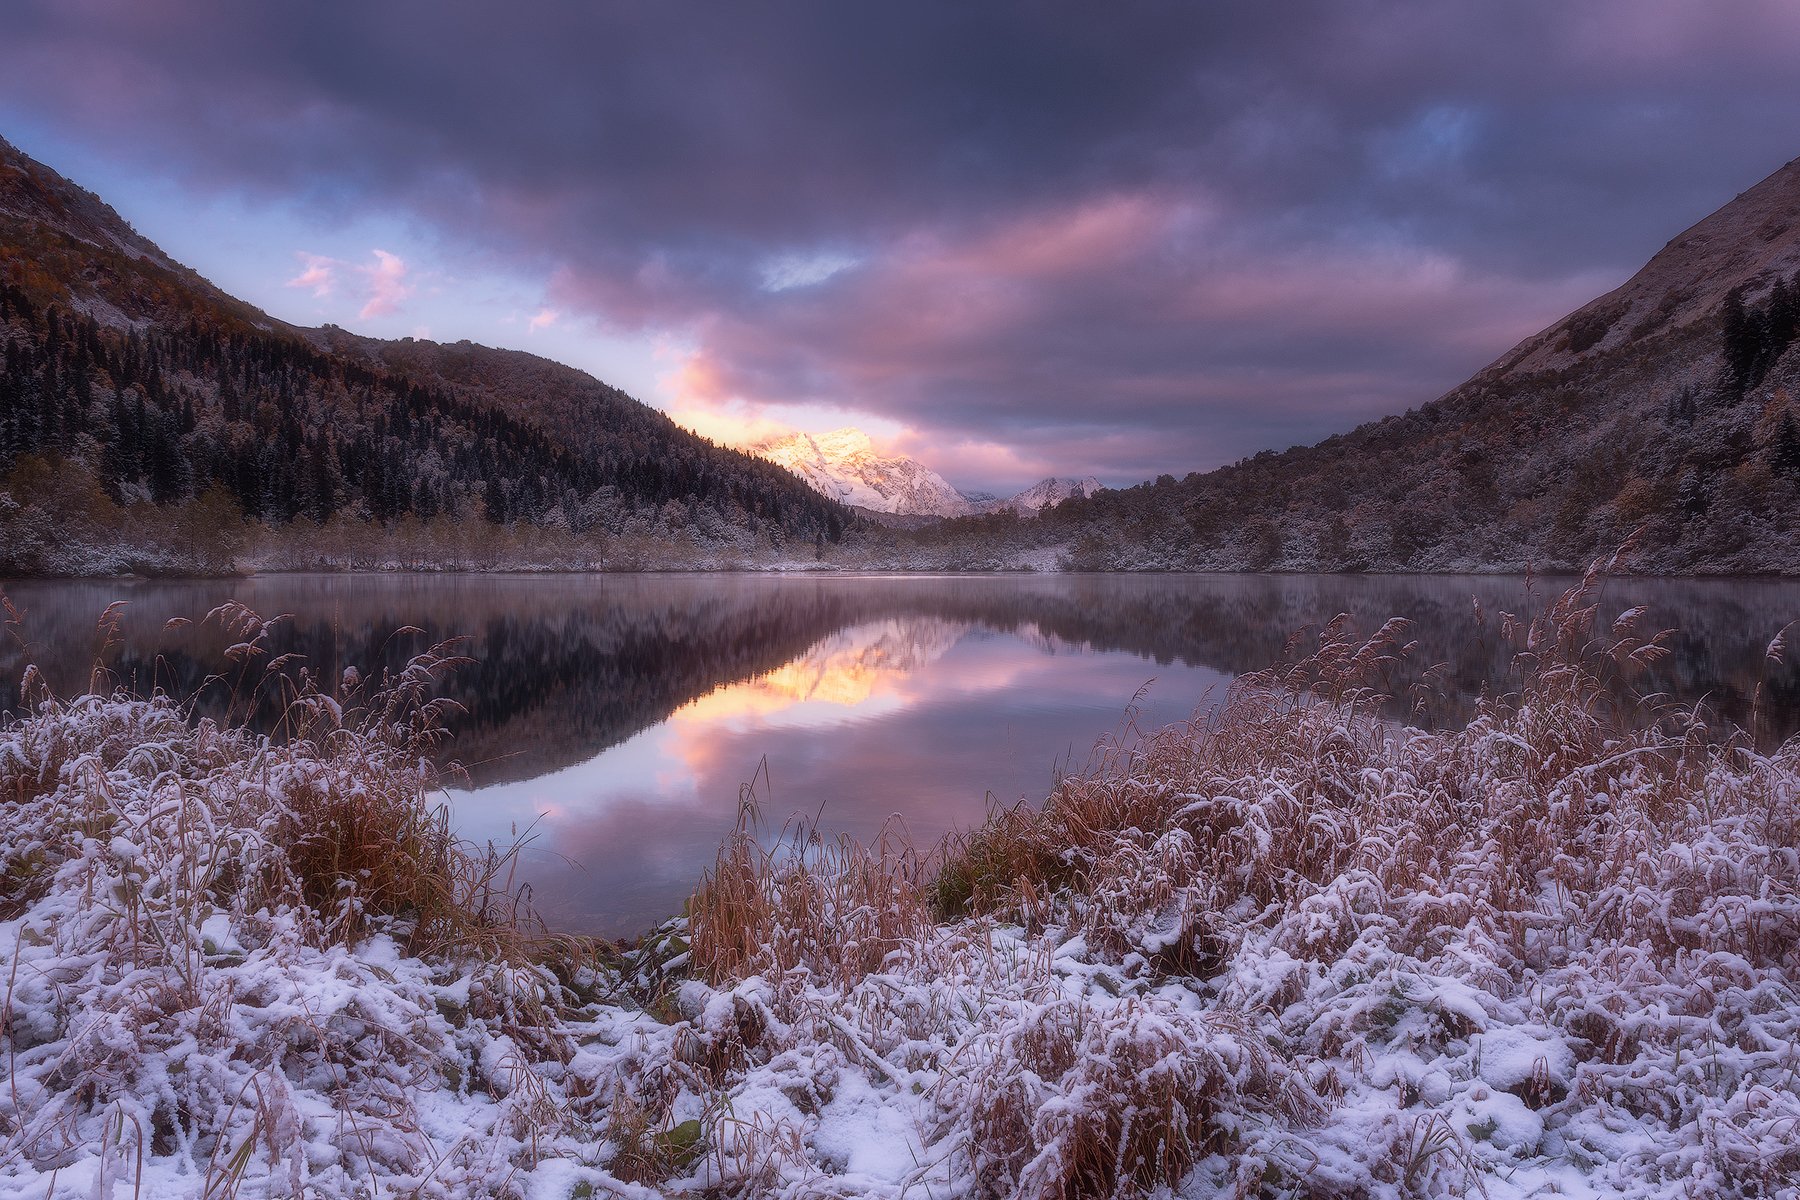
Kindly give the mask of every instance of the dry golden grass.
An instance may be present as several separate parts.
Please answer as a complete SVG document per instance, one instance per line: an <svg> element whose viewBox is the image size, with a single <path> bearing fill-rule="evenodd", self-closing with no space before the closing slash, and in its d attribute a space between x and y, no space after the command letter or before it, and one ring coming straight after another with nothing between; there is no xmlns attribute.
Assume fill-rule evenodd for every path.
<svg viewBox="0 0 1800 1200"><path fill-rule="evenodd" d="M849 983L876 971L897 949L918 944L936 926L929 904L931 866L898 836L887 832L869 846L847 836L828 842L813 836L777 836L771 849L759 842L755 798L747 792L741 801L738 824L688 904L688 929L694 966L709 979L720 981L761 974L777 980L797 971L818 982Z"/></svg>
<svg viewBox="0 0 1800 1200"><path fill-rule="evenodd" d="M1622 683L1662 654L1667 633L1641 637L1635 609L1603 632L1594 627L1606 563L1527 625L1501 614L1516 645L1514 691L1483 698L1476 721L1425 756L1415 753L1417 733L1384 719L1395 666L1405 653L1406 622L1392 619L1367 639L1353 636L1348 616L1332 621L1286 665L1238 678L1220 707L1201 720L1156 732L1128 753L1113 752L1093 772L1064 779L1040 809L1012 808L945 845L933 895L944 914L984 913L1030 924L1040 918L1038 899L1060 891L1091 899L1088 928L1104 945L1117 939L1117 897L1142 914L1173 904L1191 918L1248 899L1260 906L1288 904L1352 870L1370 868L1395 885L1416 886L1447 867L1439 852L1457 850L1473 805L1505 801L1511 820L1498 823L1482 891L1503 907L1519 900L1590 822L1577 793L1605 794L1607 781L1623 771L1657 770L1661 784L1641 800L1650 821L1678 810L1708 765L1725 753L1691 715L1631 700ZM1489 733L1504 726L1506 750L1496 762ZM1376 830L1394 837L1371 859ZM1189 947L1206 935L1197 925L1181 938Z"/></svg>
<svg viewBox="0 0 1800 1200"><path fill-rule="evenodd" d="M1605 623L1599 615L1608 562L1529 621L1496 617L1515 654L1508 687L1484 698L1467 728L1425 732L1392 721L1390 695L1407 647L1404 621L1356 638L1347 618L1332 622L1280 667L1240 678L1207 717L1103 752L1098 768L1062 781L1041 808L1012 807L929 855L844 843L773 855L741 828L689 908L696 963L716 986L755 976L821 986L856 1014L853 1033L809 1016L799 983L760 997L772 1025L810 1028L886 1078L908 1078L894 1047L952 1046L932 1093L960 1164L983 1196L1139 1196L1174 1187L1210 1155L1259 1164L1237 1184L1242 1194L1351 1195L1357 1187L1294 1151L1272 1151L1250 1131L1314 1125L1402 1023L1428 1046L1464 1047L1482 1031L1461 1006L1370 981L1370 972L1446 973L1501 998L1543 989L1541 1020L1574 1050L1572 1075L1539 1065L1515 1086L1527 1109L1571 1121L1613 1105L1677 1130L1724 1103L1733 1135L1671 1156L1703 1154L1706 1172L1733 1187L1767 1187L1795 1156L1768 1147L1799 1114L1789 1085L1757 1105L1732 1098L1736 1068L1678 1086L1686 1021L1715 1022L1757 1064L1771 980L1800 976L1800 742L1760 756L1742 735L1633 692L1634 679L1664 653L1665 633L1641 630L1638 609ZM1480 1193L1483 1127L1427 1111L1384 1128L1373 1175L1405 1195ZM1065 999L1045 969L1012 962L980 967L982 930L1004 927L1048 945L1076 936L1091 960L1142 989L1113 1002ZM729 1033L731 1073L779 1052L759 1030ZM957 999L909 1007L886 992L936 978L957 979ZM1300 1042L1277 1051L1267 1031L1312 988L1317 1009L1287 1032ZM1652 992L1681 1016L1649 1023L1630 1006ZM1203 1013L1158 1001L1163 986L1208 996ZM1236 973L1247 958L1287 965Z"/></svg>
<svg viewBox="0 0 1800 1200"><path fill-rule="evenodd" d="M1252 1028L1228 1015L1200 1017L1145 998L1104 1010L1068 1001L1045 1004L991 1045L976 1045L962 1067L970 1076L952 1091L970 1108L953 1119L969 1135L969 1167L979 1194L1046 1200L1142 1195L1180 1184L1198 1161L1213 1153L1229 1154L1239 1147L1239 1127L1246 1111L1304 1124L1322 1114L1321 1102Z"/></svg>

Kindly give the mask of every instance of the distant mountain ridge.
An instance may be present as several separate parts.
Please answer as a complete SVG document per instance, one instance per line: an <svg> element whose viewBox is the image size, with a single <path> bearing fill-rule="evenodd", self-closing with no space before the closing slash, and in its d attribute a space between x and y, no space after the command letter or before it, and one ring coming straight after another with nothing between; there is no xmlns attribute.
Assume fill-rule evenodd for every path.
<svg viewBox="0 0 1800 1200"><path fill-rule="evenodd" d="M751 451L791 471L826 496L870 513L906 517L960 517L1011 510L1023 516L1036 516L1045 506L1076 496L1090 496L1102 488L1097 478L1048 478L1009 498L960 492L924 464L904 455L881 455L866 432L848 427L821 434L798 432L757 444Z"/></svg>

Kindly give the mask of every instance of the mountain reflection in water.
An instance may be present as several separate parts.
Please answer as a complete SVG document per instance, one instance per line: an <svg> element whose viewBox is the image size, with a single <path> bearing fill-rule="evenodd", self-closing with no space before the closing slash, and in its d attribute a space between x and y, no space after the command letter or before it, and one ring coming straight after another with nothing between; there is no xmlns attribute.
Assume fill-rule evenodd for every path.
<svg viewBox="0 0 1800 1200"><path fill-rule="evenodd" d="M1475 621L1472 597L1488 611L1527 612L1560 585L1499 577L1196 576L419 576L272 576L227 581L19 583L6 589L25 613L26 649L0 648L11 703L27 660L63 695L85 688L96 660L126 686L192 695L233 640L204 623L166 629L170 617L197 619L226 598L293 619L280 624L270 649L299 655L320 678L396 666L434 641L457 636L470 663L445 684L462 708L450 754L464 769L451 799L457 827L478 841L532 835L523 863L540 911L558 928L627 935L676 910L736 820L740 785L753 777L771 838L797 812L829 833L872 836L891 820L922 847L983 817L989 804L1042 799L1060 768L1080 769L1098 737L1120 728L1135 694L1154 677L1134 721L1143 730L1185 718L1237 674L1277 662L1291 633L1348 610L1369 630L1392 614L1413 620L1414 665L1448 664L1425 721L1461 720L1483 687L1503 683L1507 655ZM1800 666L1763 663L1768 638L1800 613L1800 582L1625 580L1608 582L1600 618L1646 603L1651 623L1683 631L1648 685L1687 703L1704 699L1736 722L1747 720L1759 682L1768 736L1791 734L1800 718ZM115 599L127 600L119 644L104 647L94 619ZM256 718L269 726L279 710L272 702Z"/></svg>

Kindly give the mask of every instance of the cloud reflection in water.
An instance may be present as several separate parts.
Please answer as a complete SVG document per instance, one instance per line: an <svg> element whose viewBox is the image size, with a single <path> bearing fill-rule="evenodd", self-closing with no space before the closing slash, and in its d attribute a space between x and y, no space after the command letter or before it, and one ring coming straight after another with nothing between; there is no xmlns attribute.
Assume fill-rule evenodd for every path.
<svg viewBox="0 0 1800 1200"><path fill-rule="evenodd" d="M678 708L665 721L580 764L540 777L455 794L455 821L468 837L505 844L518 831L532 829L525 859L539 909L555 926L626 936L677 910L735 823L741 786L754 776L767 837L774 839L789 819L818 817L822 832L870 838L891 821L922 848L983 818L990 802L1038 801L1048 792L1058 766L1083 763L1097 736L1120 724L1127 701L1154 676L1142 721L1149 728L1182 718L1229 677L1203 667L1158 666L1133 653L1099 651L1044 636L1031 626L1007 633L933 617L898 617L863 623L828 635L787 664L746 681L722 686Z"/></svg>

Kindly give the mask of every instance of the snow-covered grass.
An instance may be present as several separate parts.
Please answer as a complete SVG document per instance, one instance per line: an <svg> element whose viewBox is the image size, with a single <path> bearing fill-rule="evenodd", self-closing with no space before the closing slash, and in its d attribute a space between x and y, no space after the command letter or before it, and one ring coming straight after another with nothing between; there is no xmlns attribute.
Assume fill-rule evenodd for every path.
<svg viewBox="0 0 1800 1200"><path fill-rule="evenodd" d="M34 1195L809 1196L1800 1196L1800 744L1764 751L1676 712L1619 703L1614 682L1660 652L1629 615L1602 627L1592 578L1526 629L1498 617L1520 649L1515 686L1459 731L1406 730L1383 718L1375 695L1404 635L1396 622L1364 641L1336 623L1286 667L1237 681L1219 712L1113 753L1035 810L1016 809L927 856L899 843L803 842L772 853L746 829L730 840L684 915L624 953L531 937L495 857L459 843L430 816L431 777L420 751L438 725L426 691L441 654L381 688L298 692L283 741L190 720L168 699L52 698L0 734L0 949L5 956L0 1191Z"/></svg>

